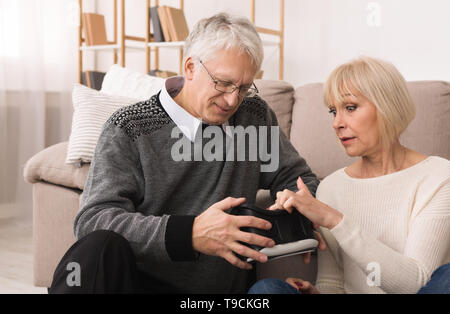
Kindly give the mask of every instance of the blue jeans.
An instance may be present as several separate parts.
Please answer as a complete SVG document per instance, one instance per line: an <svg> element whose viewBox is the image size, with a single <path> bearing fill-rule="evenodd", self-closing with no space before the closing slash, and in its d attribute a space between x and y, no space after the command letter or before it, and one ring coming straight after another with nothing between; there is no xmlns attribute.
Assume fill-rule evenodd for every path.
<svg viewBox="0 0 450 314"><path fill-rule="evenodd" d="M300 294L300 292L296 289L284 281L279 279L267 278L268 279L263 279L257 282L249 289L248 294Z"/></svg>
<svg viewBox="0 0 450 314"><path fill-rule="evenodd" d="M434 271L430 280L427 284L418 291L418 294L450 294L450 263L442 266L435 271ZM269 279L264 279L257 282L252 286L248 292L250 294L302 294L283 280L267 278Z"/></svg>
<svg viewBox="0 0 450 314"><path fill-rule="evenodd" d="M418 294L450 294L450 263L442 266L435 271L433 273L429 282L423 287L418 291Z"/></svg>

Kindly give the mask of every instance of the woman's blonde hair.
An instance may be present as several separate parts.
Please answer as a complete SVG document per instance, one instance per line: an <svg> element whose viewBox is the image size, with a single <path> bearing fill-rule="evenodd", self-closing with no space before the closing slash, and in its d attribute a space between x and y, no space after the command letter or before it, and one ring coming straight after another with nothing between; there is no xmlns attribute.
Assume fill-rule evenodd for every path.
<svg viewBox="0 0 450 314"><path fill-rule="evenodd" d="M396 140L397 140L414 118L416 113L414 104L407 88L405 80L398 70L391 63L381 60L364 56L337 67L331 74L324 86L324 98L325 104L329 107L334 107L336 103L343 103L345 94L354 95L355 90L361 94L374 104L377 110L377 116L379 129L380 139L384 147L388 147Z"/></svg>

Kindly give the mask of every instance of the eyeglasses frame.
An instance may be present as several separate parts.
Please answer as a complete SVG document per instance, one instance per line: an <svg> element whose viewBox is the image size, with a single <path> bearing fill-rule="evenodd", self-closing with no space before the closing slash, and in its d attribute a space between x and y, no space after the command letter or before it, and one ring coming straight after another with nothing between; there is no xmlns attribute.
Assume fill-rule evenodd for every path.
<svg viewBox="0 0 450 314"><path fill-rule="evenodd" d="M215 85L216 86L214 86L216 90L222 93L233 93L237 90L239 91L238 96L242 98L248 97L252 97L256 96L259 92L259 91L254 82L252 83L253 87L250 87L247 92L247 95L251 90L252 92L251 96L243 96L240 94L241 88L230 82L227 82L216 79L209 71L204 64L202 60L200 60L200 63L206 71ZM232 85L234 90L230 91L222 91L217 89L217 84L221 82L226 83Z"/></svg>

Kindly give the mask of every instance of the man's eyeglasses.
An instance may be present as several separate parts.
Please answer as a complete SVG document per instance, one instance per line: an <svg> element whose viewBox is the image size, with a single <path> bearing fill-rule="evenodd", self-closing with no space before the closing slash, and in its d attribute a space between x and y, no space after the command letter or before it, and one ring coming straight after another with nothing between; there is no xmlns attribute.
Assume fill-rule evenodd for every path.
<svg viewBox="0 0 450 314"><path fill-rule="evenodd" d="M253 82L253 87L247 87L243 86L239 87L230 82L222 81L218 80L211 75L211 74L205 66L201 60L200 62L208 74L215 85L215 89L223 93L232 93L236 91L236 90L240 90L239 91L238 93L241 98L248 97L253 97L259 92L255 84Z"/></svg>

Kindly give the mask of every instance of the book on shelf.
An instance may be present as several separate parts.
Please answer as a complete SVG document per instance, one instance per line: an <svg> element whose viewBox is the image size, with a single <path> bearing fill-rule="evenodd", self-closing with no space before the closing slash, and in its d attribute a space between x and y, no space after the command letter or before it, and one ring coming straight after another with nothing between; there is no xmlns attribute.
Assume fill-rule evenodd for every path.
<svg viewBox="0 0 450 314"><path fill-rule="evenodd" d="M177 42L181 41L185 41L189 34L189 31L186 19L183 10L176 8L168 6L163 6L166 12L166 16L167 22L169 29L171 40Z"/></svg>
<svg viewBox="0 0 450 314"><path fill-rule="evenodd" d="M158 6L156 6L150 8L150 15L152 23L153 29L154 41L157 42L163 42L165 41L164 34L162 30L161 22L158 13ZM152 32L149 29L150 33Z"/></svg>
<svg viewBox="0 0 450 314"><path fill-rule="evenodd" d="M169 30L169 26L167 21L167 17L166 13L165 6L160 6L157 8L157 12L159 17L160 23L165 41L168 42L172 41L170 35Z"/></svg>
<svg viewBox="0 0 450 314"><path fill-rule="evenodd" d="M84 71L86 72L82 72L82 84L88 87L96 90L100 90L101 89L103 80L106 73L102 72L94 71Z"/></svg>
<svg viewBox="0 0 450 314"><path fill-rule="evenodd" d="M83 13L83 26L85 34L85 41L87 46L96 45L108 45L106 30L105 19L103 15L94 13Z"/></svg>

